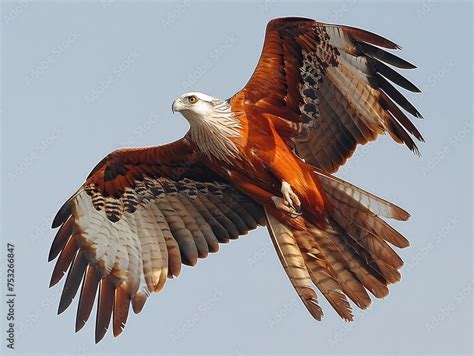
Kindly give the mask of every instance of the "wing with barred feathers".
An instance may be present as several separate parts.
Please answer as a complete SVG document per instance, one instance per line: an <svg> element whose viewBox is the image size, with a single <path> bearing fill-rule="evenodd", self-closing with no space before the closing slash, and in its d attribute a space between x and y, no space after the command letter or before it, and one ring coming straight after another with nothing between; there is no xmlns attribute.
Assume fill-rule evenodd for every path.
<svg viewBox="0 0 474 356"><path fill-rule="evenodd" d="M249 121L260 120L263 116L272 121L279 132L305 161L330 173L334 172L354 153L356 146L376 139L379 134L389 133L396 142L403 143L418 154L418 149L411 136L423 142L421 134L408 118L404 111L421 118L421 114L409 102L389 81L412 92L419 92L418 88L391 67L411 68L415 66L383 49L400 49L396 44L374 33L351 27L327 24L304 18L281 18L270 21L267 27L263 49L259 62L251 78L244 88L230 99L234 112L245 112Z"/></svg>
<svg viewBox="0 0 474 356"><path fill-rule="evenodd" d="M60 227L52 244L49 256L50 261L58 257L51 279L51 286L59 282L67 270L68 272L57 312L62 313L71 303L82 283L76 318L76 330L81 329L89 317L97 295L96 343L103 338L111 321L114 335L120 334L126 322L130 303L135 313L140 312L149 294L160 290L168 277L178 276L182 264L195 265L198 259L218 250L218 244L234 239L265 222L262 208L199 163L191 146L185 138L171 144L150 148L118 150L110 154L95 167L84 184L62 207L53 221L53 228Z"/></svg>

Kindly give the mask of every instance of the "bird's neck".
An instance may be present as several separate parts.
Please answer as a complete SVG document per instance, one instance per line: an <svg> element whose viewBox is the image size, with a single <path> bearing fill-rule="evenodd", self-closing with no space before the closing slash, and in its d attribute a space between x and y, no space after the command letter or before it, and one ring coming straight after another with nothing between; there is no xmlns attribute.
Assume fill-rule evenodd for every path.
<svg viewBox="0 0 474 356"><path fill-rule="evenodd" d="M235 143L236 138L240 137L242 125L239 119L232 111L229 103L223 100L222 103L216 106L211 114L199 120L193 120L189 133L190 138L196 145L200 151L210 159L230 163L232 159L238 158L239 150Z"/></svg>

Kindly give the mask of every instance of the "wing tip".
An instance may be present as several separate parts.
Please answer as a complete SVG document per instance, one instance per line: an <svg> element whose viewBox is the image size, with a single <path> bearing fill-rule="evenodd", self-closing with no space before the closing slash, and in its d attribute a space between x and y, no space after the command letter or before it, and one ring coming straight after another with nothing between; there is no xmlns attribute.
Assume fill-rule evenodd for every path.
<svg viewBox="0 0 474 356"><path fill-rule="evenodd" d="M86 321L78 318L76 319L75 328L75 333L79 332L85 325L86 323Z"/></svg>
<svg viewBox="0 0 474 356"><path fill-rule="evenodd" d="M101 328L96 328L95 335L95 344L98 344L104 337L108 330L108 327L105 327Z"/></svg>
<svg viewBox="0 0 474 356"><path fill-rule="evenodd" d="M52 275L50 280L49 287L50 288L57 284L63 277L65 273L65 271L56 271L56 274L53 270L53 275Z"/></svg>
<svg viewBox="0 0 474 356"><path fill-rule="evenodd" d="M344 28L348 31L350 35L354 40L372 44L378 46L389 49L400 50L402 47L390 40L382 36L370 31L354 27L344 26Z"/></svg>
<svg viewBox="0 0 474 356"><path fill-rule="evenodd" d="M397 220L402 221L408 221L411 217L410 213L409 213L403 209L399 207L397 207L398 209L398 213L396 217Z"/></svg>
<svg viewBox="0 0 474 356"><path fill-rule="evenodd" d="M69 299L67 300L63 299L65 300L61 300L58 306L57 315L59 315L63 313L68 307L72 301L72 298L70 301Z"/></svg>
<svg viewBox="0 0 474 356"><path fill-rule="evenodd" d="M54 229L58 227L63 224L72 213L71 202L70 204L70 199L64 203L59 210L53 219L53 221L50 228Z"/></svg>
<svg viewBox="0 0 474 356"><path fill-rule="evenodd" d="M54 250L51 248L48 255L48 262L50 262L56 258L57 256L56 251L52 251Z"/></svg>
<svg viewBox="0 0 474 356"><path fill-rule="evenodd" d="M403 67L399 67L402 69L416 69L417 67L416 65L412 63L405 60L403 61L405 62Z"/></svg>
<svg viewBox="0 0 474 356"><path fill-rule="evenodd" d="M380 47L367 42L359 41L355 41L356 52L359 56L363 54L372 58L376 58L382 61L398 68L405 69L412 69L416 68L416 66L404 59L397 56L392 53L385 50Z"/></svg>

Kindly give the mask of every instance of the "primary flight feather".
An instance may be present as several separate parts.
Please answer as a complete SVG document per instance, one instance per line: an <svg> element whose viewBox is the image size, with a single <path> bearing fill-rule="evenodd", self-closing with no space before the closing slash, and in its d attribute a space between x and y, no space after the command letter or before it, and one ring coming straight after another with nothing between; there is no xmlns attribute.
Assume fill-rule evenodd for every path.
<svg viewBox="0 0 474 356"><path fill-rule="evenodd" d="M405 112L416 117L422 116L390 82L410 91L419 92L418 88L391 67L414 68L412 64L383 49L399 49L396 44L378 35L356 28L327 24L304 18L279 18L268 22L261 58L245 88L226 101L197 92L184 94L173 102L172 111L181 113L189 122L191 128L181 140L156 147L119 149L111 153L96 166L79 189L60 209L53 222L53 228L60 227L50 249L49 260L57 259L51 280L54 286L68 270L59 306L59 312L64 311L79 292L76 329L81 329L89 318L93 305L97 299L96 343L103 338L111 323L115 337L122 332L131 306L135 313L140 312L150 293L161 291L166 280L179 275L182 263L195 266L197 260L219 250L219 244L235 239L260 225L266 225L278 256L295 290L313 317L319 320L323 314L317 298L316 287L343 319L352 320L351 301L364 310L371 304L369 293L378 298L388 295L388 285L399 281L403 262L392 247L408 247L408 241L381 218L408 220L409 214L397 206L331 175L354 153L357 145L375 140L378 135L387 133L397 142L418 153L414 138L421 141L422 137Z"/></svg>

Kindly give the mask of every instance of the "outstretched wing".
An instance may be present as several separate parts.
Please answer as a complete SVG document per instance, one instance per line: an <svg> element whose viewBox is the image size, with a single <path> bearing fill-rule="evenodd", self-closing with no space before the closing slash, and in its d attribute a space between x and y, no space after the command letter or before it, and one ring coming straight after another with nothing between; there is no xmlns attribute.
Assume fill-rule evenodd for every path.
<svg viewBox="0 0 474 356"><path fill-rule="evenodd" d="M388 132L396 142L406 144L410 150L419 153L411 135L423 142L420 133L402 110L421 118L420 114L409 102L388 80L409 91L420 92L417 87L386 64L401 68L415 68L411 64L381 48L400 49L396 44L375 34L356 28L321 23L310 19L296 18L281 18L270 21L267 27L263 49L258 65L246 86L231 99L232 110L245 112L250 121L262 115L272 120L277 129L307 162L328 172L335 172L353 153L357 145L375 140L378 135Z"/></svg>
<svg viewBox="0 0 474 356"><path fill-rule="evenodd" d="M84 184L62 207L53 221L53 228L60 227L52 244L49 257L50 261L59 255L51 279L51 286L58 282L69 269L60 301L58 313L62 312L70 305L82 282L76 320L76 330L81 329L89 317L98 290L98 301L96 327L96 343L104 337L113 315L113 331L115 336L121 333L127 318L130 302L135 313L140 312L149 294L160 290L168 277L172 278L180 273L182 263L194 266L198 259L218 250L218 243L234 239L265 222L263 211L259 205L239 192L199 163L191 146L185 138L171 144L150 148L118 150L110 154L95 167Z"/></svg>

